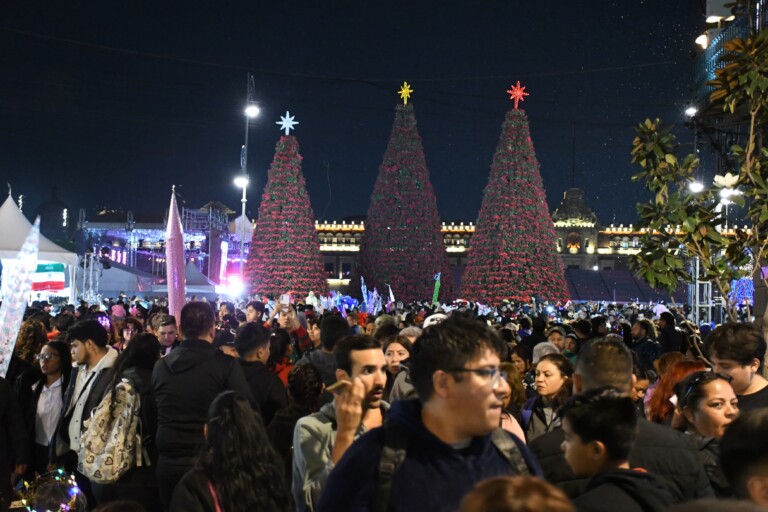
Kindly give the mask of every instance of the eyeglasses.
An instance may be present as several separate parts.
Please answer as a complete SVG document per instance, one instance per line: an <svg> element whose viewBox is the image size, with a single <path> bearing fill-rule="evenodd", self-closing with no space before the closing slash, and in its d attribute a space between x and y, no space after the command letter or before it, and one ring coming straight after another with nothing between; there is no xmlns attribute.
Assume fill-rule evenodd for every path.
<svg viewBox="0 0 768 512"><path fill-rule="evenodd" d="M139 331L135 328L127 328L127 327L123 329L123 332L137 332Z"/></svg>
<svg viewBox="0 0 768 512"><path fill-rule="evenodd" d="M37 354L35 357L37 361L50 361L56 357L60 357L59 354L48 353L46 354Z"/></svg>
<svg viewBox="0 0 768 512"><path fill-rule="evenodd" d="M680 406L685 407L690 396L694 389L713 380L721 379L730 383L732 379L730 375L725 375L708 371L701 371L693 377L681 399L679 401Z"/></svg>
<svg viewBox="0 0 768 512"><path fill-rule="evenodd" d="M490 378L489 379L492 389L496 389L499 383L502 378L506 380L508 376L508 372L497 368L482 368L478 369L460 368L452 368L446 371L449 372L460 372L473 373L482 377Z"/></svg>

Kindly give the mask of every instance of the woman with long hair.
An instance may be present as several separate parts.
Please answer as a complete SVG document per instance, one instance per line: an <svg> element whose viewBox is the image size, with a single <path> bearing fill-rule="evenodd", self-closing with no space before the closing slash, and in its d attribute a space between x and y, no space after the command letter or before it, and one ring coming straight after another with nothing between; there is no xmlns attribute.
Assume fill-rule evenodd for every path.
<svg viewBox="0 0 768 512"><path fill-rule="evenodd" d="M518 371L518 375L520 376L526 390L526 394L528 398L535 396L534 383L535 378L534 374L531 351L524 345L518 344L510 350L509 361L514 364Z"/></svg>
<svg viewBox="0 0 768 512"><path fill-rule="evenodd" d="M291 506L290 493L285 481L280 458L270 445L260 414L254 412L247 398L232 391L225 391L214 400L209 409L208 420L204 428L205 444L195 468L188 472L176 486L170 508L171 512L235 512L239 511L260 512L288 512Z"/></svg>
<svg viewBox="0 0 768 512"><path fill-rule="evenodd" d="M643 399L645 414L647 419L649 416L650 402L652 397L659 385L661 377L678 362L683 361L683 355L679 352L669 352L661 355L657 360L653 362L653 368L657 377L651 384L647 390ZM651 322L651 326L653 329L653 325Z"/></svg>
<svg viewBox="0 0 768 512"><path fill-rule="evenodd" d="M679 361L666 371L659 380L659 383L650 401L647 416L650 421L670 426L674 426L675 406L670 400L674 394L674 386L684 379L684 378L693 373L707 370L706 364L700 361Z"/></svg>
<svg viewBox="0 0 768 512"><path fill-rule="evenodd" d="M517 436L521 441L525 442L525 436L520 423L522 420L521 414L522 408L526 400L525 388L515 365L509 362L502 362L500 365L500 370L506 373L506 381L510 388L510 392L502 397L502 410L500 422L500 427Z"/></svg>
<svg viewBox="0 0 768 512"><path fill-rule="evenodd" d="M699 448L699 455L708 476L715 495L719 498L728 498L734 494L722 470L719 459L719 441L728 425L739 416L738 399L730 383L731 377L706 371L692 373L675 386L676 406L681 422L680 429L694 438Z"/></svg>
<svg viewBox="0 0 768 512"><path fill-rule="evenodd" d="M152 372L155 364L160 358L160 343L154 335L142 332L131 338L130 342L119 356L109 374L110 382L106 392L116 396L118 386L129 383L133 393L137 394L139 401L140 430L142 438L142 454L137 454L137 458L147 456L149 460L143 460L141 466L131 468L114 484L92 484L93 492L99 504L116 500L131 500L141 503L148 512L161 511L155 471L157 460L157 453L154 436L157 429L157 413L152 391Z"/></svg>
<svg viewBox="0 0 768 512"><path fill-rule="evenodd" d="M557 427L560 423L557 413L558 409L569 399L572 393L571 378L573 374L573 366L567 358L560 354L548 354L541 357L535 368L535 386L537 395L526 402L522 410L523 427L528 442Z"/></svg>
<svg viewBox="0 0 768 512"><path fill-rule="evenodd" d="M68 344L60 341L51 341L42 347L37 357L42 376L31 388L32 399L22 404L25 414L25 421L32 444L33 463L29 468L28 477L33 477L35 472L40 475L47 473L50 460L49 446L64 408L64 399L72 368L70 350Z"/></svg>
<svg viewBox="0 0 768 512"><path fill-rule="evenodd" d="M17 395L21 404L27 403L31 397L31 386L40 379L41 374L35 360L36 356L48 341L45 327L41 322L34 320L25 320L19 331L5 378Z"/></svg>

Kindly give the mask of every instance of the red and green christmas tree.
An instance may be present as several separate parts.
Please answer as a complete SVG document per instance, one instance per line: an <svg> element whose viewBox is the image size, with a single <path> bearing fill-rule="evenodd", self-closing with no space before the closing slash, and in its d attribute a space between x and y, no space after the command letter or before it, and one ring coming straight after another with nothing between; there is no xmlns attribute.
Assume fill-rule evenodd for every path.
<svg viewBox="0 0 768 512"><path fill-rule="evenodd" d="M276 151L269 172L258 213L257 227L252 241L246 269L246 280L252 293L277 295L288 292L295 292L303 297L310 291L326 294L328 290L319 249L319 241L314 224L315 220L301 167L298 140L292 135L281 136L276 146Z"/></svg>
<svg viewBox="0 0 768 512"><path fill-rule="evenodd" d="M406 302L432 299L436 273L442 272L439 300L444 301L453 296L453 279L440 230L441 224L413 108L406 102L411 91L405 83L400 93L405 103L397 106L392 132L374 188L367 216L365 234L361 243L357 274L363 276L369 289L378 288L380 293L387 294L386 286L390 284L397 299Z"/></svg>
<svg viewBox="0 0 768 512"><path fill-rule="evenodd" d="M562 261L556 250L556 238L525 112L517 109L517 103L526 95L519 83L509 91L516 106L507 113L491 168L490 178L485 190L462 281L462 297L488 304L500 304L503 300L528 301L533 297L549 300L567 300L568 294Z"/></svg>

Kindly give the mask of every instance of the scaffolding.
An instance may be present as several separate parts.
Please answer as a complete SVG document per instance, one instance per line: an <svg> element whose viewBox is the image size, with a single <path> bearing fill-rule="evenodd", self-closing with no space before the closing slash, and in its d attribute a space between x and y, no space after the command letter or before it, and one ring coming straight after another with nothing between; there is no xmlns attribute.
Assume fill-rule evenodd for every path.
<svg viewBox="0 0 768 512"><path fill-rule="evenodd" d="M207 254L200 254L207 259L207 274L209 278L217 282L222 258L221 241L227 235L229 221L227 207L221 208L209 204L200 209L182 209L182 222L185 235L197 235L204 236L208 241Z"/></svg>
<svg viewBox="0 0 768 512"><path fill-rule="evenodd" d="M82 281L82 299L91 305L100 303L99 286L99 278L103 267L99 255L92 252L87 252L80 260L83 268Z"/></svg>
<svg viewBox="0 0 768 512"><path fill-rule="evenodd" d="M209 234L213 231L219 231L226 230L228 225L228 219L227 212L215 208L199 209L194 209L182 208L182 221L184 233L189 234L195 233L200 234Z"/></svg>

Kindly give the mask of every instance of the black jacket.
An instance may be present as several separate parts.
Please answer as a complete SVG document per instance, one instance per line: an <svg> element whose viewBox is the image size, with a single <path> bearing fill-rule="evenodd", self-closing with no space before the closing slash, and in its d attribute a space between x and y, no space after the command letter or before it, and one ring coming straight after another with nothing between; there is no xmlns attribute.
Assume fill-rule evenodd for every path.
<svg viewBox="0 0 768 512"><path fill-rule="evenodd" d="M32 393L31 388L42 376L38 366L20 359L13 355L6 374L6 381L11 385L19 400L19 404L25 404L32 398Z"/></svg>
<svg viewBox="0 0 768 512"><path fill-rule="evenodd" d="M675 502L666 483L657 477L650 473L626 469L615 469L600 473L592 478L587 485L586 492L574 500L574 504L579 512L662 512Z"/></svg>
<svg viewBox="0 0 768 512"><path fill-rule="evenodd" d="M295 403L291 403L288 407L283 408L276 413L267 428L267 435L271 445L281 458L286 475L286 484L290 489L292 478L293 436L296 424L300 418L307 416L313 412L305 407Z"/></svg>
<svg viewBox="0 0 768 512"><path fill-rule="evenodd" d="M6 475L13 466L30 462L28 437L21 409L16 396L13 392L8 382L0 377L0 475Z"/></svg>
<svg viewBox="0 0 768 512"><path fill-rule="evenodd" d="M207 420L209 406L222 391L232 390L242 394L253 402L253 398L237 360L216 349L208 341L191 339L183 341L179 347L157 362L153 370L152 383L157 412L157 425L156 443L159 456L174 461L176 465L183 467L192 465L204 440L203 427Z"/></svg>
<svg viewBox="0 0 768 512"><path fill-rule="evenodd" d="M203 471L199 469L192 469L183 477L175 487L170 508L170 512L216 512L215 502L209 486L209 480Z"/></svg>
<svg viewBox="0 0 768 512"><path fill-rule="evenodd" d="M30 440L30 447L35 443L35 429L37 409L37 404L45 384L45 377L41 377L30 389L30 399L20 402L23 411L25 424ZM61 390L63 407L66 407L66 394L71 374L62 374Z"/></svg>
<svg viewBox="0 0 768 512"><path fill-rule="evenodd" d="M706 474L700 461L697 448L687 436L670 428L638 418L639 433L629 460L631 468L642 468L655 474L668 483L676 503L714 495ZM539 462L547 481L556 485L566 492L573 499L583 493L587 483L586 479L576 477L565 461L561 447L564 438L563 429L559 428L537 438L530 443L529 447Z"/></svg>
<svg viewBox="0 0 768 512"><path fill-rule="evenodd" d="M683 338L681 331L671 326L668 326L660 330L658 337L658 341L661 347L661 353L678 352L682 349Z"/></svg>
<svg viewBox="0 0 768 512"><path fill-rule="evenodd" d="M164 356L168 355L174 350L179 347L181 342L177 339L169 346L162 346L161 344L161 352L162 356ZM169 351L170 348L170 353Z"/></svg>
<svg viewBox="0 0 768 512"><path fill-rule="evenodd" d="M259 361L249 362L239 360L245 379L249 386L253 395L255 402L261 413L265 426L270 423L278 410L286 406L288 402L288 398L286 389L279 377L269 369L266 365Z"/></svg>
<svg viewBox="0 0 768 512"><path fill-rule="evenodd" d="M540 343L547 341L547 337L545 331L537 331L533 330L530 335L522 338L519 344L526 346L531 354L535 346Z"/></svg>
<svg viewBox="0 0 768 512"><path fill-rule="evenodd" d="M719 459L719 440L715 438L699 436L701 435L689 431L685 432L694 440L699 450L698 453L716 497L723 499L733 497L733 490L723 472Z"/></svg>
<svg viewBox="0 0 768 512"><path fill-rule="evenodd" d="M29 443L21 410L17 398L10 385L4 379L0 377L0 510L6 510L14 495L10 486L10 477L13 467L20 464L30 463Z"/></svg>
<svg viewBox="0 0 768 512"><path fill-rule="evenodd" d="M644 338L644 339L633 342L631 349L638 357L641 367L647 371L654 370L653 363L661 356L661 347L658 342L648 337Z"/></svg>

